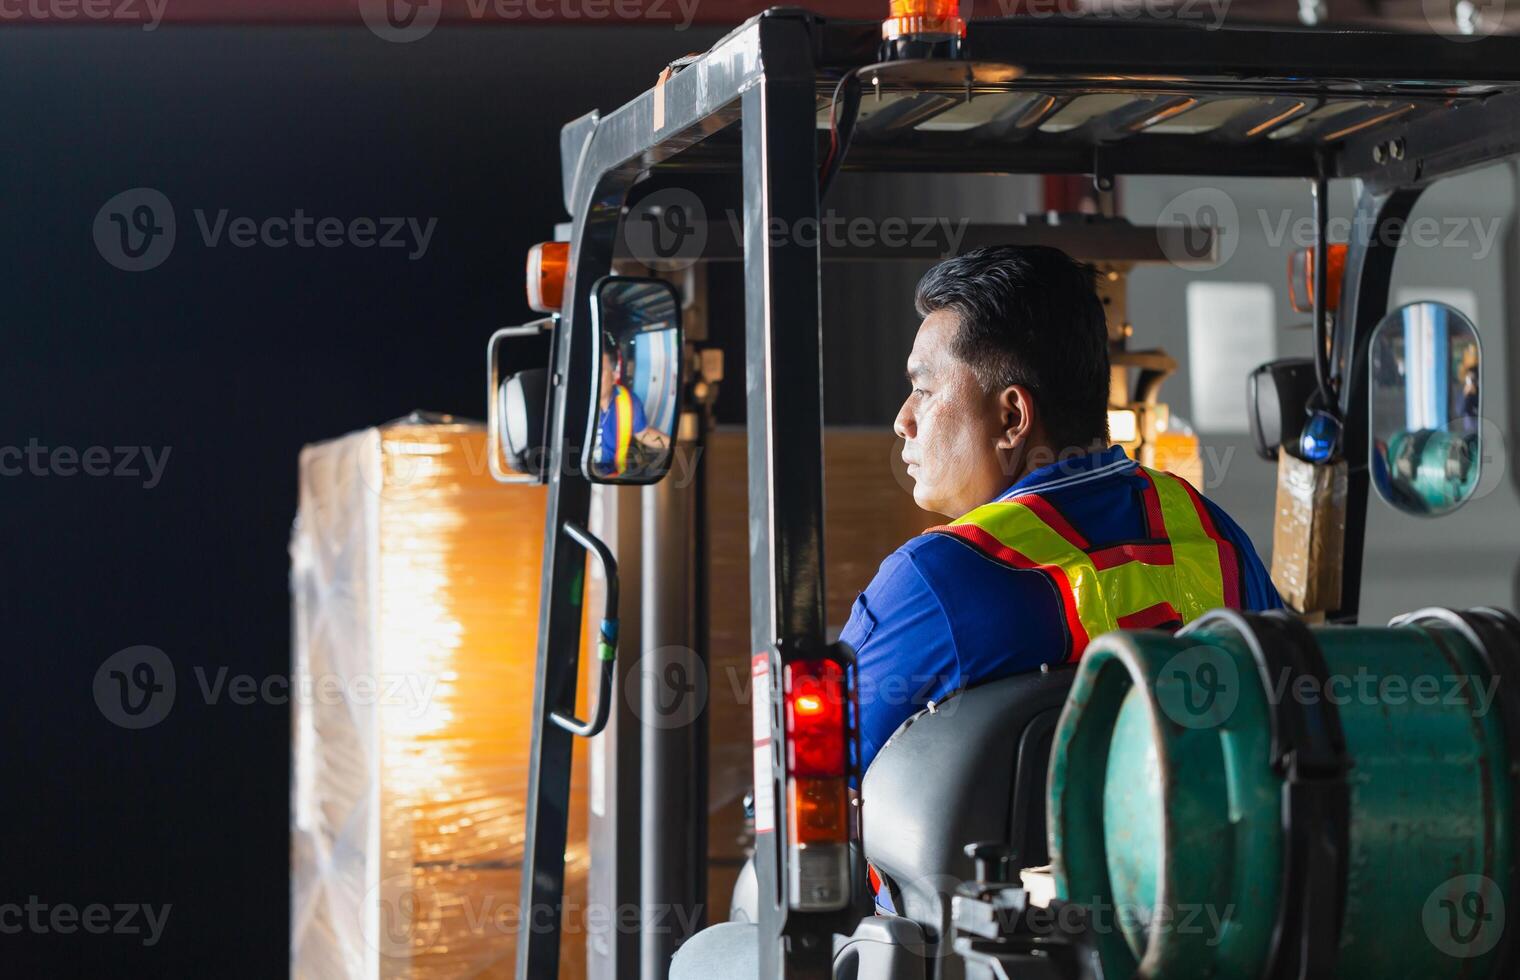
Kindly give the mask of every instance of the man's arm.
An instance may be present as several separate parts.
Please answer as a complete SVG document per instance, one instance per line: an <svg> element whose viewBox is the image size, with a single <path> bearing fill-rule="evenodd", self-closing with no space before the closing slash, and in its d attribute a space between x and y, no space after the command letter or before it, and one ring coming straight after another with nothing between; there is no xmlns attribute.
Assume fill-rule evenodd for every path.
<svg viewBox="0 0 1520 980"><path fill-rule="evenodd" d="M951 625L935 592L918 569L907 549L900 549L885 560L867 589L856 600L840 639L855 651L859 686L862 773L896 728L929 700L938 700L961 685L961 675Z"/></svg>
<svg viewBox="0 0 1520 980"><path fill-rule="evenodd" d="M1220 507L1205 498L1205 503L1220 533L1234 545L1242 560L1243 581L1242 598L1245 609L1252 611L1265 611L1284 607L1283 603L1262 560L1246 532Z"/></svg>

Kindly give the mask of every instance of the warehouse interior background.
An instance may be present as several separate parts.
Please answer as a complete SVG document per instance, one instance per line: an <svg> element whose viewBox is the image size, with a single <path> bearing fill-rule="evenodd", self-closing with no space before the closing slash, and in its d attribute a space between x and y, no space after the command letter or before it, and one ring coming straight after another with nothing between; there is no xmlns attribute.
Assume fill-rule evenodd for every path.
<svg viewBox="0 0 1520 980"><path fill-rule="evenodd" d="M386 44L361 26L165 26L152 32L34 24L0 27L0 83L8 94L1 161L4 356L0 358L0 444L136 450L136 473L88 478L30 476L0 478L0 537L7 555L0 610L13 638L4 766L12 796L0 836L6 901L172 904L172 924L152 947L129 935L33 934L3 941L12 975L283 975L288 959L289 707L212 695L181 698L163 724L128 734L101 715L90 686L104 658L131 645L153 645L174 656L184 685L244 674L258 680L290 672L289 536L300 447L421 409L482 417L481 348L494 328L531 318L522 294L522 256L565 218L559 194L559 126L593 108L610 109L648 86L666 61L708 47L726 29L545 25L481 29L443 24L421 44ZM1129 292L1137 338L1179 353L1228 339L1271 356L1308 353L1307 335L1286 301L1285 255L1257 214L1309 214L1308 189L1294 181L1229 183L1243 220L1232 258L1207 274L1162 267L1137 270ZM1436 524L1372 503L1363 616L1371 623L1422 605L1519 605L1517 483L1508 469L1489 494ZM1457 288L1476 314L1486 357L1485 415L1506 428L1495 466L1513 455L1516 377L1505 376L1507 333L1516 319L1520 174L1505 165L1434 188L1415 212L1469 216L1501 228L1492 250L1405 249L1394 289ZM824 284L825 366L841 395L828 403L829 424L886 426L903 394L900 363L917 323L910 301L921 264L842 268ZM406 250L207 247L195 222L227 215L404 216L437 222L425 253L412 260ZM899 176L841 180L829 205L842 211L1010 220L1040 207L1038 180L989 177L924 182ZM1184 368L1165 389L1174 410L1198 427L1217 482L1206 488L1267 548L1273 481L1235 418L1202 411L1223 398ZM174 201L182 243L156 272L127 275L103 261L90 231L97 212L115 193L153 187ZM1189 318L1194 282L1266 286L1272 306L1265 331L1247 319L1203 325ZM1124 214L1148 223L1196 181L1154 178L1123 181ZM1337 185L1333 213L1350 214L1350 188ZM743 315L736 278L726 315Z"/></svg>

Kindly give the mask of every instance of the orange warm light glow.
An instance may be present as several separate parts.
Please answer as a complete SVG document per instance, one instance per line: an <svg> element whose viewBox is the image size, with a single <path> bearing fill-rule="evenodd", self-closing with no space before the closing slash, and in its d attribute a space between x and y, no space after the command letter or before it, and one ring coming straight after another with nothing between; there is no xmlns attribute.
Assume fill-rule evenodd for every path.
<svg viewBox="0 0 1520 980"><path fill-rule="evenodd" d="M958 0L890 0L888 18L883 21L882 36L888 40L908 36L964 38L966 33L965 17L969 15L970 0L963 3Z"/></svg>
<svg viewBox="0 0 1520 980"><path fill-rule="evenodd" d="M848 826L846 782L842 779L790 779L789 834L791 844L841 843L848 840Z"/></svg>
<svg viewBox="0 0 1520 980"><path fill-rule="evenodd" d="M796 712L800 715L816 715L824 710L823 699L817 695L805 695L796 699L794 703Z"/></svg>
<svg viewBox="0 0 1520 980"><path fill-rule="evenodd" d="M1288 281L1291 307L1296 313L1309 313L1313 311L1314 295L1314 265L1316 248L1311 247L1295 250L1289 258ZM1348 244L1330 244L1327 259L1327 287L1326 308L1332 313L1338 309L1348 249Z"/></svg>
<svg viewBox="0 0 1520 980"><path fill-rule="evenodd" d="M313 980L439 980L464 976L506 980L513 975L530 750L534 670L545 493L541 488L501 486L486 472L484 430L464 423L398 423L307 447L300 456L300 512L291 544L296 680L315 695L293 701L292 876L295 926L291 953L292 975ZM566 846L566 909L583 909L589 865L585 755L578 749ZM585 930L573 916L566 926L563 958L568 976L584 973Z"/></svg>
<svg viewBox="0 0 1520 980"><path fill-rule="evenodd" d="M526 286L528 306L539 313L555 313L562 309L569 262L569 242L542 242L531 247L527 256Z"/></svg>

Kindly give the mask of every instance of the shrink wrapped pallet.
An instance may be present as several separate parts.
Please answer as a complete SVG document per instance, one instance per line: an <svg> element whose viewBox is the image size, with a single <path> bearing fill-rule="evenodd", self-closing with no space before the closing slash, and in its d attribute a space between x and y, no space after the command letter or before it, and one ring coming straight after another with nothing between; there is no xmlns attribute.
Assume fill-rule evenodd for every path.
<svg viewBox="0 0 1520 980"><path fill-rule="evenodd" d="M500 485L489 476L480 427L427 421L416 418L307 447L301 452L299 513L291 541L294 656L291 837L292 911L291 975L296 978L378 978L511 977L514 970L544 514L544 490ZM586 868L583 760L578 754L567 860L567 908L583 907ZM562 960L569 976L584 972L584 932L567 922Z"/></svg>

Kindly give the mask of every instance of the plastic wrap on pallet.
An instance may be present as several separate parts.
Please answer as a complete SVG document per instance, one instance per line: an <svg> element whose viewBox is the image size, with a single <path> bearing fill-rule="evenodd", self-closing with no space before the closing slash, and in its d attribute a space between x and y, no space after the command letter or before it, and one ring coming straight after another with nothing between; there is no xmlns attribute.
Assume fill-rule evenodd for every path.
<svg viewBox="0 0 1520 980"><path fill-rule="evenodd" d="M510 977L514 968L544 512L543 489L499 485L488 475L482 431L474 425L403 422L306 447L300 457L299 511L291 542L294 657L291 828L292 922L291 975L295 978L377 978ZM567 858L567 906L576 908L587 870L580 757ZM584 935L568 927L563 961L574 974L583 962Z"/></svg>

